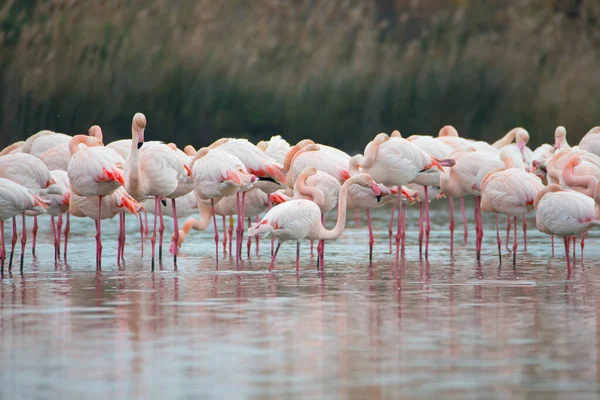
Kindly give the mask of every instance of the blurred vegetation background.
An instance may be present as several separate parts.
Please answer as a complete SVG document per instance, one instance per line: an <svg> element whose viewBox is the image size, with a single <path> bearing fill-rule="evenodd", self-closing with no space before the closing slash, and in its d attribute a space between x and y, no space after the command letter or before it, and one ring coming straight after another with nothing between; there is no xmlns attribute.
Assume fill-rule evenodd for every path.
<svg viewBox="0 0 600 400"><path fill-rule="evenodd" d="M443 124L454 124L463 136L492 141L519 124L530 130L533 144L551 141L556 124L566 125L572 144L600 120L600 1L592 0L91 0L5 0L0 7L0 146L46 128L71 134L84 133L91 124L101 124L107 141L130 136L131 115L140 110L148 116L147 138L203 145L223 136L247 137L254 141L282 133L291 143L306 137L350 151L360 150L377 132L398 129L404 134L435 134Z"/></svg>

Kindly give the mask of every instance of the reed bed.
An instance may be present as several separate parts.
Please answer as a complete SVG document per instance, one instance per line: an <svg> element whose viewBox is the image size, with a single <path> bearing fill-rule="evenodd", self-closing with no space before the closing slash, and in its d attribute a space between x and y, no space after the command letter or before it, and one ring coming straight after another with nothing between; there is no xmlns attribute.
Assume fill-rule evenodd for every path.
<svg viewBox="0 0 600 400"><path fill-rule="evenodd" d="M589 128L600 123L600 6L591 1L531 1L353 0L86 0L20 0L6 2L0 9L0 140L2 146L42 129L81 134L95 122L103 127L107 140L128 136L132 113L142 111L148 115L148 138L170 138L177 143L203 145L223 136L245 136L255 141L278 133L293 141L308 137L352 151L360 148L378 132L399 129L405 135L416 133L435 134L443 124L454 124L462 135L492 141L514 126L523 125L530 131L534 144L549 140L557 123L567 126L570 141L577 141Z"/></svg>

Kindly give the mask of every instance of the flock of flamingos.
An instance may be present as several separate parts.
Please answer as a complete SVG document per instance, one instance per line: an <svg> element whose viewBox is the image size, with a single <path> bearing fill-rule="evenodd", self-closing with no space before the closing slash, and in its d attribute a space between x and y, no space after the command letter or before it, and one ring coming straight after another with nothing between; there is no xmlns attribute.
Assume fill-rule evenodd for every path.
<svg viewBox="0 0 600 400"><path fill-rule="evenodd" d="M392 228L397 212L396 261L404 251L406 204L419 203L419 252L427 257L430 231L429 201L434 198L447 198L449 203L450 252L453 252L454 222L454 198L460 198L465 242L467 237L464 198L471 195L475 198L476 255L480 258L483 234L482 212L495 213L498 253L501 262L502 244L498 224L499 213L507 216L507 249L512 222L514 226L512 253L514 264L518 247L516 219L522 217L525 250L527 229L525 214L535 208L537 229L551 236L554 250L554 236L563 236L567 266L571 268L570 247L580 235L582 257L586 231L600 224L600 126L590 130L576 147L568 146L565 127L556 127L553 144L544 144L533 151L527 147L529 133L517 126L493 144L461 138L452 126L443 126L437 137L416 135L404 139L398 130L389 135L381 133L365 146L364 153L352 157L335 148L304 139L292 147L278 135L255 145L244 139L223 138L197 151L191 145L181 151L172 143L144 140L146 117L139 112L133 116L131 138L103 144L100 126L91 127L87 135L72 136L45 130L0 151L0 212L2 243L0 257L3 270L6 259L11 269L17 240L17 219L20 215L22 227L20 262L22 271L27 237L26 216L33 216L33 255L36 247L37 215L50 213L56 260L61 256L61 240L64 236L63 256L66 260L70 216L92 218L96 225L96 266L100 268L102 255L101 220L119 216L117 263L124 260L126 213L139 217L142 256L149 229L147 210L154 213L151 248L153 266L158 232L158 259L161 260L164 229L163 213L173 217L174 226L170 249L176 264L178 251L191 229L202 230L213 224L217 267L220 247L218 216L222 217L223 251L232 254L233 232L233 214L237 216L235 259L238 266L242 258L242 247L246 218L248 222L248 255L252 239L264 234L271 236L272 270L280 245L286 241L297 241L296 269L300 262L300 240L317 241L317 267L324 265L324 241L337 239L344 230L347 210L365 210L368 222L370 254L372 260L373 238L370 210L391 204L390 250L392 246ZM324 227L324 214L337 207L337 222L331 231ZM4 221L12 218L12 241L5 243ZM178 217L188 217L180 231ZM189 217L200 212L200 221Z"/></svg>

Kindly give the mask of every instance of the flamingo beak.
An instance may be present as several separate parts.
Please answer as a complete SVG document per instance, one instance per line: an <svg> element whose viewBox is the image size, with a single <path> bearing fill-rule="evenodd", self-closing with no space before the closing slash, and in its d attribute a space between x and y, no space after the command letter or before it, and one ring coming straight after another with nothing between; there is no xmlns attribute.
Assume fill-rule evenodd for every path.
<svg viewBox="0 0 600 400"><path fill-rule="evenodd" d="M401 195L405 196L405 197L411 201L411 204L414 203L415 200L410 192L409 192L405 189L407 188L401 187L400 192L401 190ZM416 198L416 195L415 196Z"/></svg>
<svg viewBox="0 0 600 400"><path fill-rule="evenodd" d="M41 198L37 196L33 196L34 200L34 206L40 207L44 209L46 209L48 208L48 204Z"/></svg>
<svg viewBox="0 0 600 400"><path fill-rule="evenodd" d="M143 146L144 140L144 129L142 128L138 128L137 132L137 136L138 140L137 147L139 149Z"/></svg>
<svg viewBox="0 0 600 400"><path fill-rule="evenodd" d="M124 196L122 200L123 204L133 215L137 216L137 209L139 205L134 199L129 196Z"/></svg>
<svg viewBox="0 0 600 400"><path fill-rule="evenodd" d="M373 181L371 181L371 189L375 196L376 196L377 202L380 202L382 195L381 189L380 188L378 184Z"/></svg>
<svg viewBox="0 0 600 400"><path fill-rule="evenodd" d="M192 171L191 170L188 166L184 164L184 168L187 176L191 176L192 175Z"/></svg>

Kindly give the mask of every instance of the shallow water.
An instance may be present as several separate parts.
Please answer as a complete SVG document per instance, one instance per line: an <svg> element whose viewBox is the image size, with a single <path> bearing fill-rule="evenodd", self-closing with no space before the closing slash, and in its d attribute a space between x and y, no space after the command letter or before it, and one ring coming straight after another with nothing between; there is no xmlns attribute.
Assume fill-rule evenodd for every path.
<svg viewBox="0 0 600 400"><path fill-rule="evenodd" d="M152 273L149 257L140 258L137 225L129 218L125 267L116 266L116 220L103 223L104 259L102 271L95 271L93 221L79 220L73 223L68 262L55 263L46 219L41 219L37 261L32 261L29 249L23 274L4 275L0 285L0 398L135 398L432 398L594 398L598 397L600 308L599 236L591 235L586 248L586 262L567 274L561 242L557 242L556 258L551 259L549 238L535 231L530 217L528 253L519 252L515 270L507 252L501 269L498 264L492 220L487 218L482 263L475 262L473 231L466 246L462 242L462 225L457 221L454 258L449 255L446 210L435 207L429 261L419 260L415 210L409 210L406 256L397 268L388 249L386 210L375 213L376 245L372 267L368 261L368 238L364 220L357 229L349 217L349 228L338 241L327 243L325 273L318 273L306 242L302 247L302 267L295 273L295 244L283 244L274 273L267 273L269 240L260 240L261 256L251 255L239 271L222 253L218 272L214 266L213 231L191 234L184 246L175 272L170 255Z"/></svg>

